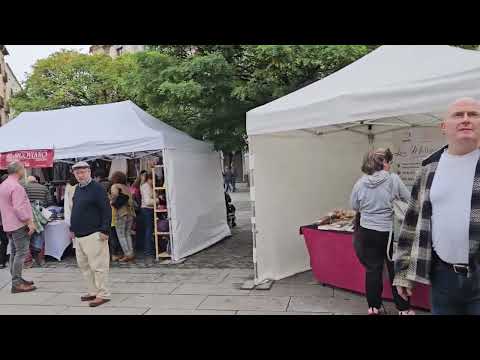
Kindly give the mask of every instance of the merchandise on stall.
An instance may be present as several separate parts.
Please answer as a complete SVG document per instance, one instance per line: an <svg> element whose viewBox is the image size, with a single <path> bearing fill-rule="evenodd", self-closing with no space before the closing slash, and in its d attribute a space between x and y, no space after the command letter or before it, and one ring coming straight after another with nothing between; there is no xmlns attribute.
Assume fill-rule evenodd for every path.
<svg viewBox="0 0 480 360"><path fill-rule="evenodd" d="M336 209L321 218L316 222L318 229L326 230L339 231L353 232L354 221L356 212L352 210Z"/></svg>
<svg viewBox="0 0 480 360"><path fill-rule="evenodd" d="M170 226L168 205L170 201L167 201L167 186L164 180L165 168L163 164L161 165L155 165L152 169L154 196L154 225L155 223L154 232L155 244L157 259L162 258L171 258L171 246L172 232Z"/></svg>
<svg viewBox="0 0 480 360"><path fill-rule="evenodd" d="M50 183L54 190L57 205L63 205L65 186L69 177L69 171L72 164L81 160L91 163L94 171L97 167L103 167L108 175L110 163L118 159L139 159L141 163L139 167L151 171L152 167L160 164L160 159L167 170L164 181L170 185L165 188L165 196L167 203L170 233L168 250L173 261L177 261L204 249L231 235L224 212L223 180L220 165L220 156L209 143L197 140L159 120L147 113L130 101L116 103L76 107L47 111L21 113L17 117L0 128L0 153L26 149L55 149L55 161L53 179ZM128 170L128 165L122 160L122 169Z"/></svg>

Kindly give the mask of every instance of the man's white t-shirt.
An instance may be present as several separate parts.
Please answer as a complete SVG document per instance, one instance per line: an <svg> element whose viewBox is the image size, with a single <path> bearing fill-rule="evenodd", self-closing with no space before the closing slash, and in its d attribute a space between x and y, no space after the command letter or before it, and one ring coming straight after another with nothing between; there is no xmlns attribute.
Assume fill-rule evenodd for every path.
<svg viewBox="0 0 480 360"><path fill-rule="evenodd" d="M445 150L441 156L433 181L430 193L430 198L432 205L432 244L435 251L443 261L454 264L468 264L469 248L469 233L472 189L476 166L480 156L480 149L460 156L451 155Z"/></svg>

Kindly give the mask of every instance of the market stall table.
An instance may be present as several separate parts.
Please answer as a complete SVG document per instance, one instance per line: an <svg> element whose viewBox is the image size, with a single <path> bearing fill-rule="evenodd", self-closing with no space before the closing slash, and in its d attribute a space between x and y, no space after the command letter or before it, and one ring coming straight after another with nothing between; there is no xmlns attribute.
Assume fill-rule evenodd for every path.
<svg viewBox="0 0 480 360"><path fill-rule="evenodd" d="M313 273L316 279L321 283L363 294L365 294L365 271L358 259L353 248L353 233L349 232L319 230L317 225L309 225L300 227L300 234L303 234L310 257L310 261ZM430 289L427 285L416 284L411 301L411 306L429 310L430 308ZM382 298L388 300L393 299L388 277L385 270Z"/></svg>
<svg viewBox="0 0 480 360"><path fill-rule="evenodd" d="M65 221L61 220L58 220L47 223L45 226L44 236L45 240L45 254L54 258L60 261L64 253L67 248L72 242L70 235L69 227Z"/></svg>

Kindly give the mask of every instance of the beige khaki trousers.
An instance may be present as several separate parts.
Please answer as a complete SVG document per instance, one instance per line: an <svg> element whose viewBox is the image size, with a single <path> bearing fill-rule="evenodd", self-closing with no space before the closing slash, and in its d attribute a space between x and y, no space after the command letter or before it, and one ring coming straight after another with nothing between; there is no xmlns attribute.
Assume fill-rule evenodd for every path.
<svg viewBox="0 0 480 360"><path fill-rule="evenodd" d="M87 283L89 295L96 296L99 298L108 299L110 298L110 293L107 287L110 257L109 252L108 241L101 240L99 231L88 236L76 238L76 257L78 265Z"/></svg>

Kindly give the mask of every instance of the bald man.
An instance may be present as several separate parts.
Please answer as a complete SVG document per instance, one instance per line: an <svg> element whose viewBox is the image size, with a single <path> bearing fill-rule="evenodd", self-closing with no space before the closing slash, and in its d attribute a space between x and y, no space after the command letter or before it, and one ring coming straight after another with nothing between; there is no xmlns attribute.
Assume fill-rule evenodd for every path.
<svg viewBox="0 0 480 360"><path fill-rule="evenodd" d="M480 160L480 151L478 147L480 139L480 102L470 98L464 98L456 101L450 105L440 127L448 145L438 151L423 161L412 190L412 195L402 228L395 257L395 278L394 283L400 295L405 298L411 294L415 282L431 285L432 313L438 315L480 315Z"/></svg>

